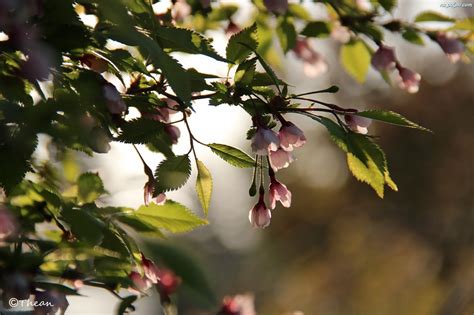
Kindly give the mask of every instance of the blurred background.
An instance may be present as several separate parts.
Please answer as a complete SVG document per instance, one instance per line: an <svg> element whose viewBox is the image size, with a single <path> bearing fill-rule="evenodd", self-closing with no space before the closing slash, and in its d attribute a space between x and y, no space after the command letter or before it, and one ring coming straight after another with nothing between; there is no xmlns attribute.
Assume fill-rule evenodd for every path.
<svg viewBox="0 0 474 315"><path fill-rule="evenodd" d="M392 177L398 185L399 192L388 191L383 201L366 185L358 182L348 172L344 154L333 144L324 128L307 119L287 115L287 118L305 130L308 143L296 152L297 161L276 175L293 192L293 203L290 209L278 207L273 213L271 226L264 230L254 230L248 222L248 211L256 201L247 196L252 171L233 168L204 148L198 148L198 157L207 164L214 177L214 192L210 210L210 225L188 234L171 238L166 242L187 252L203 270L218 301L226 295L253 293L258 314L353 315L474 315L474 123L474 68L472 64L451 64L436 44L426 40L425 48L410 44L387 33L386 44L395 47L401 63L421 74L422 80L419 93L412 95L387 85L376 71L370 70L368 81L361 86L348 76L339 64L337 43L328 39L314 41L315 47L325 58L329 66L329 72L314 79L304 77L302 64L290 52L276 72L293 87L293 93L322 89L334 84L342 88L338 94L320 98L347 107L393 110L432 130L433 134L373 123L369 133L380 137L378 142L386 152ZM110 194L102 203L135 207L142 205L143 185L146 181L139 158L129 146L114 142L110 154L89 159L79 156L86 168L99 172ZM250 142L245 140L245 133L251 122L247 115L235 107L208 107L205 101L198 101L190 121L194 134L203 142L228 143L250 152ZM409 20L421 11L433 10L455 17L473 16L474 9L440 8L441 0L418 1L400 0L394 16ZM84 297L72 297L68 314L81 313L84 303L92 303L95 314L113 314L116 306L112 297L99 290L86 289ZM209 314L193 294L178 294L179 315ZM200 214L200 208L194 192L194 181L190 181L182 191L168 194ZM227 65L185 57L182 64L225 76ZM136 314L153 314L158 312L158 297L153 296L139 301ZM145 160L155 167L162 157L141 147ZM176 151L185 153L189 147L184 129L181 125L182 135ZM225 35L215 33L214 44L221 53L225 47ZM244 1L235 23L245 26L247 13ZM150 246L149 254L159 262L160 255ZM315 5L312 12L319 14Z"/></svg>

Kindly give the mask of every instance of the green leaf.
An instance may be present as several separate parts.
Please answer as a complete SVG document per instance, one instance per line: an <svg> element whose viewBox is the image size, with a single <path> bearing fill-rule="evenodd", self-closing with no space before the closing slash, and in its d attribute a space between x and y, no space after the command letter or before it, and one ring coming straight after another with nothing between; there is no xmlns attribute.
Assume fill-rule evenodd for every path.
<svg viewBox="0 0 474 315"><path fill-rule="evenodd" d="M63 220L69 225L74 236L80 240L90 245L98 245L102 242L103 238L103 232L104 224L85 210L83 209L74 209L66 208L61 212Z"/></svg>
<svg viewBox="0 0 474 315"><path fill-rule="evenodd" d="M451 28L452 29L462 30L473 31L474 33L474 17L470 17L456 22Z"/></svg>
<svg viewBox="0 0 474 315"><path fill-rule="evenodd" d="M375 120L382 121L387 123L396 125L404 127L412 128L424 131L432 132L432 131L413 122L409 120L403 116L397 113L392 111L374 110L367 110L369 111L364 111L353 114L359 116L369 118Z"/></svg>
<svg viewBox="0 0 474 315"><path fill-rule="evenodd" d="M252 81L254 77L256 68L256 62L257 58L253 58L245 61L239 65L237 69L234 77L234 81L238 84L243 85L248 85L253 82Z"/></svg>
<svg viewBox="0 0 474 315"><path fill-rule="evenodd" d="M226 48L226 58L231 62L236 63L240 63L246 59L250 55L252 51L256 49L258 44L257 39L257 28L256 24L249 27L244 29L238 33L233 35L229 40L228 44Z"/></svg>
<svg viewBox="0 0 474 315"><path fill-rule="evenodd" d="M150 119L142 118L138 118L125 123L126 124L121 125L122 132L116 139L120 141L126 143L140 144L144 144L152 141L158 136L162 135L164 132L163 125L161 122Z"/></svg>
<svg viewBox="0 0 474 315"><path fill-rule="evenodd" d="M212 177L211 174L204 164L204 163L199 160L196 160L198 172L196 183L196 188L197 194L203 210L206 216L208 215L209 208L211 200L213 185Z"/></svg>
<svg viewBox="0 0 474 315"><path fill-rule="evenodd" d="M368 184L372 187L381 199L384 195L384 184L396 191L399 189L390 177L385 156L385 155L378 145L373 142L369 137L351 132L346 132L341 126L329 119L324 117L320 117L316 119L327 128L333 141L346 153L348 166L353 175L359 180Z"/></svg>
<svg viewBox="0 0 474 315"><path fill-rule="evenodd" d="M378 0L377 2L388 12L389 12L396 6L397 2L397 0Z"/></svg>
<svg viewBox="0 0 474 315"><path fill-rule="evenodd" d="M58 283L49 282L35 281L34 283L35 287L45 290L54 290L65 294L66 295L71 295L80 296L80 294L76 290L62 284Z"/></svg>
<svg viewBox="0 0 474 315"><path fill-rule="evenodd" d="M132 228L144 236L163 238L164 238L164 236L162 232L156 227L142 220L142 218L134 215L133 216L133 213L125 216L117 216L117 220L122 223Z"/></svg>
<svg viewBox="0 0 474 315"><path fill-rule="evenodd" d="M291 49L295 47L296 43L297 34L292 19L285 17L279 17L279 23L277 27L277 33L282 49L285 53Z"/></svg>
<svg viewBox="0 0 474 315"><path fill-rule="evenodd" d="M90 203L94 201L101 195L105 192L104 186L102 181L98 174L90 173L82 173L77 182L78 186L78 198L81 202L86 203Z"/></svg>
<svg viewBox="0 0 474 315"><path fill-rule="evenodd" d="M362 83L366 80L366 76L369 69L371 59L371 55L370 51L366 45L362 40L356 40L348 43L344 45L341 49L340 57L341 63L346 70L357 82Z"/></svg>
<svg viewBox="0 0 474 315"><path fill-rule="evenodd" d="M176 233L187 232L193 230L198 227L208 224L207 221L200 218L184 206L174 201L169 200L163 205L157 205L153 203L147 206L142 206L133 214L142 220L142 221L159 229L163 228L171 232Z"/></svg>
<svg viewBox="0 0 474 315"><path fill-rule="evenodd" d="M302 20L307 21L311 20L311 16L305 7L302 5L294 3L290 3L288 8L288 12L290 15Z"/></svg>
<svg viewBox="0 0 474 315"><path fill-rule="evenodd" d="M181 155L179 156L169 157L160 163L156 169L155 174L156 179L157 183L155 191L155 195L159 193L178 189L182 187L187 181L190 175L191 171L190 159L188 155Z"/></svg>
<svg viewBox="0 0 474 315"><path fill-rule="evenodd" d="M402 37L406 40L414 44L419 45L424 45L424 42L422 38L418 33L418 32L411 28L407 28L402 34Z"/></svg>
<svg viewBox="0 0 474 315"><path fill-rule="evenodd" d="M176 244L172 244L161 242L145 242L147 256L151 257L155 261L160 262L172 269L174 273L182 279L182 286L178 289L180 297L186 295L186 300L188 300L194 305L198 305L202 307L214 309L217 302L216 298L203 269L203 264L195 259L192 250L186 250Z"/></svg>
<svg viewBox="0 0 474 315"><path fill-rule="evenodd" d="M426 11L419 14L415 17L415 22L429 22L433 21L440 22L454 22L455 20L454 18L448 17L437 12L433 11Z"/></svg>
<svg viewBox="0 0 474 315"><path fill-rule="evenodd" d="M212 46L209 40L200 34L190 29L170 27L158 27L155 33L160 39L162 44L162 48L170 48L174 50L195 54L202 54L223 62L227 62L227 60L219 55Z"/></svg>
<svg viewBox="0 0 474 315"><path fill-rule="evenodd" d="M314 21L307 24L301 33L301 35L303 35L309 37L328 37L330 33L330 31L329 27L327 23L322 21Z"/></svg>
<svg viewBox="0 0 474 315"><path fill-rule="evenodd" d="M208 145L214 153L220 157L225 161L233 166L241 168L254 167L255 163L255 160L247 154L239 149L223 144L212 143Z"/></svg>

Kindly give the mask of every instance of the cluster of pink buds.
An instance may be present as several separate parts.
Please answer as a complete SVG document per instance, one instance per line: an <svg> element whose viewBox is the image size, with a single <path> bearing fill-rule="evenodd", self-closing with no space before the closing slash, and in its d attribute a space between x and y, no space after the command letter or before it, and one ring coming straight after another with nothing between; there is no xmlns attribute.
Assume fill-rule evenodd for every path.
<svg viewBox="0 0 474 315"><path fill-rule="evenodd" d="M181 279L174 274L171 270L157 267L154 262L148 259L142 254L140 269L142 269L143 273L141 273L136 270L132 271L129 275L134 287L128 289L130 292L139 295L153 286L153 285L157 285L161 295L168 296L174 293L181 282Z"/></svg>
<svg viewBox="0 0 474 315"><path fill-rule="evenodd" d="M264 199L265 191L262 184L259 191L259 199L256 205L249 211L249 220L254 227L263 228L267 227L270 223L271 217L271 209L275 209L277 200L285 207L290 207L292 195L285 185L277 180L275 174L280 169L288 167L290 163L294 161L292 151L296 148L303 146L306 142L306 138L302 130L292 123L281 118L282 125L278 133L266 127L258 127L252 139L252 150L258 155L268 156L268 160L270 165L269 171L270 183L268 188L270 204L270 210L266 205Z"/></svg>
<svg viewBox="0 0 474 315"><path fill-rule="evenodd" d="M393 48L380 44L379 49L373 54L372 59L372 64L377 70L382 71L391 71L396 68L399 74L399 87L404 90L410 93L416 93L419 89L419 85L421 78L420 74L419 74L400 65L396 58L395 53Z"/></svg>
<svg viewBox="0 0 474 315"><path fill-rule="evenodd" d="M166 133L167 133L173 144L177 144L179 138L181 133L179 128L171 124L171 117L176 111L172 109L176 107L178 103L168 98L163 99L167 107L157 107L155 112L148 112L142 113L143 117L159 121L165 124L164 129Z"/></svg>
<svg viewBox="0 0 474 315"><path fill-rule="evenodd" d="M296 45L293 49L293 51L297 57L297 58L302 60L304 64L303 66L303 70L306 76L313 78L319 75L324 73L328 71L328 66L322 55L313 49L307 39L297 39Z"/></svg>
<svg viewBox="0 0 474 315"><path fill-rule="evenodd" d="M465 49L465 45L458 39L450 33L438 32L435 39L439 45L450 61L454 63L460 60L463 54Z"/></svg>

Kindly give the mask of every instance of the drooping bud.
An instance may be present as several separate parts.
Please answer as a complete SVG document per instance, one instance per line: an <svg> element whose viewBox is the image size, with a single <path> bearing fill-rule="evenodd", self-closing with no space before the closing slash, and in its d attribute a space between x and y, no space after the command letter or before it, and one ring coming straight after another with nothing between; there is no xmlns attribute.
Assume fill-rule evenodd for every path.
<svg viewBox="0 0 474 315"><path fill-rule="evenodd" d="M264 0L264 4L267 9L268 10L276 14L284 14L288 9L288 0Z"/></svg>
<svg viewBox="0 0 474 315"><path fill-rule="evenodd" d="M239 294L231 297L229 296L224 297L221 308L217 314L218 315L256 315L253 295L249 294Z"/></svg>
<svg viewBox="0 0 474 315"><path fill-rule="evenodd" d="M275 209L277 200L278 201L280 201L283 206L287 208L291 207L291 201L292 195L285 185L281 183L274 178L271 178L271 182L269 187L270 201L270 207L271 209Z"/></svg>
<svg viewBox="0 0 474 315"><path fill-rule="evenodd" d="M294 158L291 152L287 151L280 147L276 150L274 151L270 150L269 153L269 158L270 164L273 170L277 171L281 169L286 168L294 161Z"/></svg>
<svg viewBox="0 0 474 315"><path fill-rule="evenodd" d="M103 85L103 94L106 101L106 105L109 112L113 114L121 114L127 110L127 107L120 94L117 90L113 84L107 83Z"/></svg>
<svg viewBox="0 0 474 315"><path fill-rule="evenodd" d="M405 90L410 93L414 93L418 92L419 88L419 84L421 79L421 75L420 74L403 67L399 66L398 68L400 77L399 80L399 87L404 90Z"/></svg>
<svg viewBox="0 0 474 315"><path fill-rule="evenodd" d="M277 134L274 131L264 127L258 127L257 130L251 140L251 145L252 149L256 154L261 155L268 155L268 150L277 150L280 144L280 141Z"/></svg>
<svg viewBox="0 0 474 315"><path fill-rule="evenodd" d="M267 227L270 223L271 219L271 211L267 208L263 199L263 194L260 194L259 200L255 206L249 211L249 220L252 225L256 228L263 228Z"/></svg>
<svg viewBox="0 0 474 315"><path fill-rule="evenodd" d="M371 124L372 120L368 118L360 116L348 114L347 113L344 117L346 123L349 128L354 132L362 134L367 134L368 132L368 126Z"/></svg>
<svg viewBox="0 0 474 315"><path fill-rule="evenodd" d="M464 44L459 40L455 37L453 35L441 32L436 35L436 40L450 61L454 63L460 60L464 52L465 48Z"/></svg>
<svg viewBox="0 0 474 315"><path fill-rule="evenodd" d="M278 134L280 142L280 146L287 151L292 151L296 147L301 147L306 143L306 139L302 130L297 127L297 126L290 122L284 122Z"/></svg>
<svg viewBox="0 0 474 315"><path fill-rule="evenodd" d="M380 71L389 70L394 68L396 64L396 60L395 53L393 48L387 46L381 45L377 51L373 54L371 62L374 68L375 68Z"/></svg>

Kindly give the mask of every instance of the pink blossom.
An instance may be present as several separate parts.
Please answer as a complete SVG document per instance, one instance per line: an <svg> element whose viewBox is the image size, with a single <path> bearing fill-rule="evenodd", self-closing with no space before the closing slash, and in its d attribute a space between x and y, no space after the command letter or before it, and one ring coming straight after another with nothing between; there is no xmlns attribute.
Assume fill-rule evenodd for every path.
<svg viewBox="0 0 474 315"><path fill-rule="evenodd" d="M440 32L437 35L436 40L450 61L454 63L460 60L463 53L464 53L465 47L463 43L459 40L450 34Z"/></svg>
<svg viewBox="0 0 474 315"><path fill-rule="evenodd" d="M264 0L264 4L267 9L271 12L278 14L284 14L288 9L288 0Z"/></svg>
<svg viewBox="0 0 474 315"><path fill-rule="evenodd" d="M287 168L294 159L292 153L287 151L282 148L279 148L275 151L270 150L269 153L269 158L270 164L274 171L277 171L283 168Z"/></svg>
<svg viewBox="0 0 474 315"><path fill-rule="evenodd" d="M106 106L110 113L115 114L120 114L126 111L127 107L120 94L117 90L113 84L107 83L103 86L103 94L106 101Z"/></svg>
<svg viewBox="0 0 474 315"><path fill-rule="evenodd" d="M171 141L173 144L177 144L180 136L180 129L177 127L173 125L166 125L164 128L165 131L168 135L170 137Z"/></svg>
<svg viewBox="0 0 474 315"><path fill-rule="evenodd" d="M138 295L142 292L147 290L148 289L152 286L152 282L145 276L143 276L139 273L135 271L132 271L129 275L129 277L133 284L133 288L129 288L129 291L133 293Z"/></svg>
<svg viewBox="0 0 474 315"><path fill-rule="evenodd" d="M280 145L284 150L288 151L292 151L296 147L301 147L306 143L306 139L302 130L290 122L285 122L280 129L278 136L280 141Z"/></svg>
<svg viewBox="0 0 474 315"><path fill-rule="evenodd" d="M18 225L17 221L8 208L4 206L0 205L0 242L16 234L18 230Z"/></svg>
<svg viewBox="0 0 474 315"><path fill-rule="evenodd" d="M271 211L267 208L263 199L263 195L260 195L260 198L256 205L249 211L249 220L252 225L256 228L263 228L267 227L270 223L271 219Z"/></svg>
<svg viewBox="0 0 474 315"><path fill-rule="evenodd" d="M406 68L399 66L398 68L400 77L399 80L399 87L404 90L405 90L410 93L414 93L418 92L419 88L419 85L421 78L420 74L417 73Z"/></svg>
<svg viewBox="0 0 474 315"><path fill-rule="evenodd" d="M358 133L363 134L367 134L368 132L368 126L371 124L372 120L368 118L360 116L348 114L343 116L347 125L352 131Z"/></svg>
<svg viewBox="0 0 474 315"><path fill-rule="evenodd" d="M150 260L145 257L142 252L142 266L144 271L144 275L151 283L156 284L160 279L160 271L153 261Z"/></svg>
<svg viewBox="0 0 474 315"><path fill-rule="evenodd" d="M230 36L237 33L241 31L241 28L231 20L229 20L229 22L225 30L225 34L228 36Z"/></svg>
<svg viewBox="0 0 474 315"><path fill-rule="evenodd" d="M298 39L295 47L293 50L297 57L304 62L303 70L306 76L311 77L315 77L321 74L327 72L328 68L327 64L322 56L311 47L307 39Z"/></svg>
<svg viewBox="0 0 474 315"><path fill-rule="evenodd" d="M160 289L161 294L168 296L174 293L181 283L182 281L180 277L178 276L171 270L163 268L160 268L159 271L158 276L159 274L159 280L158 285Z"/></svg>
<svg viewBox="0 0 474 315"><path fill-rule="evenodd" d="M174 20L178 22L182 22L185 18L191 14L191 7L187 2L186 0L177 0L173 6L172 11L172 16Z"/></svg>
<svg viewBox="0 0 474 315"><path fill-rule="evenodd" d="M395 53L393 48L387 46L381 45L377 51L373 54L371 62L372 63L373 67L380 71L388 70L394 68L396 64L396 60Z"/></svg>
<svg viewBox="0 0 474 315"><path fill-rule="evenodd" d="M361 10L366 11L370 11L374 8L369 0L355 0L356 4L356 6Z"/></svg>
<svg viewBox="0 0 474 315"><path fill-rule="evenodd" d="M290 207L291 203L292 194L291 193L284 184L281 183L274 178L272 178L271 181L269 189L270 197L270 201L271 205L270 208L273 209L276 207L276 201L280 201L283 206L287 208Z"/></svg>
<svg viewBox="0 0 474 315"><path fill-rule="evenodd" d="M341 43L346 43L350 41L351 35L349 29L338 22L336 22L333 26L331 30L330 36L335 40Z"/></svg>
<svg viewBox="0 0 474 315"><path fill-rule="evenodd" d="M153 195L154 191L154 183L153 181L149 181L145 184L144 189L144 203L147 207L148 206L152 200ZM165 204L167 198L165 193L160 193L154 200L157 205L161 205Z"/></svg>
<svg viewBox="0 0 474 315"><path fill-rule="evenodd" d="M249 294L239 294L232 297L227 296L223 300L222 307L217 315L256 315L254 303L254 299L253 295Z"/></svg>
<svg viewBox="0 0 474 315"><path fill-rule="evenodd" d="M160 193L155 199L156 204L159 205L164 205L166 203L167 197L165 193Z"/></svg>
<svg viewBox="0 0 474 315"><path fill-rule="evenodd" d="M267 155L269 150L277 150L280 144L279 136L272 130L264 127L258 127L256 132L251 140L251 145L252 149L256 154L261 155Z"/></svg>

